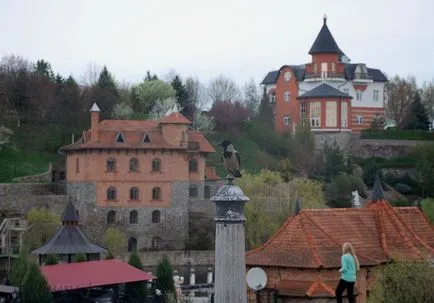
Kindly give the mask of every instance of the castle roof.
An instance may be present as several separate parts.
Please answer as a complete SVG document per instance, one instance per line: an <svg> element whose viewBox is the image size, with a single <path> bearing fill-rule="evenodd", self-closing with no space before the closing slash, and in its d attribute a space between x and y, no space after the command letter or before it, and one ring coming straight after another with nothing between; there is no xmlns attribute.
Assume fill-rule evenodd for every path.
<svg viewBox="0 0 434 303"><path fill-rule="evenodd" d="M71 200L70 200L67 205L62 215L62 222L79 222L79 216L78 211L75 207Z"/></svg>
<svg viewBox="0 0 434 303"><path fill-rule="evenodd" d="M174 112L170 114L165 116L160 122L160 123L165 124L191 124L191 120L190 122L188 119L178 112Z"/></svg>
<svg viewBox="0 0 434 303"><path fill-rule="evenodd" d="M299 99L307 99L314 98L331 97L344 98L348 98L348 99L352 98L351 96L329 85L325 83L323 83L309 91L296 98Z"/></svg>
<svg viewBox="0 0 434 303"><path fill-rule="evenodd" d="M326 18L325 16L324 18L324 22L322 27L309 52L310 55L317 54L336 53L342 55L344 54L337 44L330 31L327 25Z"/></svg>

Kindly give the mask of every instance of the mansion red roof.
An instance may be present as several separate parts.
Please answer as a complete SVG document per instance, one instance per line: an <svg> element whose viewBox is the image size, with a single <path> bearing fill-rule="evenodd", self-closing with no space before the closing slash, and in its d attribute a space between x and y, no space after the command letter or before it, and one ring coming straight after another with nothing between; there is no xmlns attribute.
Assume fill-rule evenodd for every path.
<svg viewBox="0 0 434 303"><path fill-rule="evenodd" d="M52 292L94 287L127 283L132 282L153 280L155 277L149 273L144 272L122 261L114 259L106 260L83 262L41 266L40 268L42 273L47 280L50 288Z"/></svg>
<svg viewBox="0 0 434 303"><path fill-rule="evenodd" d="M158 149L181 150L189 149L192 144L177 146L170 144L164 139L161 124L191 124L191 122L181 114L176 112L166 116L161 121L145 120L103 120L98 123L98 141L91 141L91 129L83 131L82 137L75 143L62 147L61 150L65 151L85 149L99 149L103 148L124 149ZM215 152L215 150L206 139L201 132L194 130L187 130L187 135L189 143L194 143L195 148L194 150L198 152L209 153ZM116 138L121 133L124 140L123 144L116 143ZM150 139L144 142L146 136Z"/></svg>

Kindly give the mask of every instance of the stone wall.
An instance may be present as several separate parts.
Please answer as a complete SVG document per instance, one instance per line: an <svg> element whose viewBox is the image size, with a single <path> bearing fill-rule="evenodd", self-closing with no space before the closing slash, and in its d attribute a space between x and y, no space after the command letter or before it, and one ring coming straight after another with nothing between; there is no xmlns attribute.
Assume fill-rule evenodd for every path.
<svg viewBox="0 0 434 303"><path fill-rule="evenodd" d="M349 150L351 154L356 157L364 158L377 157L386 159L396 157L408 155L417 145L426 144L430 141L422 141L400 140L385 140L363 139L352 139Z"/></svg>
<svg viewBox="0 0 434 303"><path fill-rule="evenodd" d="M161 260L163 256L167 256L172 266L207 266L214 267L214 260L215 256L214 251L208 251L192 250L190 251L178 250L175 251L151 251L139 252L143 265L143 266L148 267L157 266ZM130 255L126 253L121 256L121 258L127 261Z"/></svg>
<svg viewBox="0 0 434 303"><path fill-rule="evenodd" d="M350 145L350 144L354 137L351 132L341 132L329 133L331 132L324 133L318 132L320 133L314 133L315 141L315 149L319 151L322 151L325 143L332 144L335 142L339 145L341 149L346 150L347 150Z"/></svg>

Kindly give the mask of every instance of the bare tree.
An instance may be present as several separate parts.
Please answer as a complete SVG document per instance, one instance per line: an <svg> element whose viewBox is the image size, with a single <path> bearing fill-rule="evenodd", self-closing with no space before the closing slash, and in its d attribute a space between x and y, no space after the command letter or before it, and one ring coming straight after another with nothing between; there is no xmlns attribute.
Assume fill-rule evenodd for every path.
<svg viewBox="0 0 434 303"><path fill-rule="evenodd" d="M211 81L208 88L208 93L209 97L213 104L217 102L233 102L241 100L241 92L239 88L236 83L232 80L222 75Z"/></svg>
<svg viewBox="0 0 434 303"><path fill-rule="evenodd" d="M434 119L434 79L430 82L426 82L423 84L422 91L422 100L426 107L429 115L430 120L433 121Z"/></svg>
<svg viewBox="0 0 434 303"><path fill-rule="evenodd" d="M98 82L99 77L102 70L102 67L94 61L88 63L85 69L85 70L81 76L81 81L82 85L87 86L92 86Z"/></svg>
<svg viewBox="0 0 434 303"><path fill-rule="evenodd" d="M418 90L415 78L410 76L405 79L396 76L387 84L386 89L387 98L386 105L386 116L389 118L394 120L398 128L402 128L408 113L410 106L413 101L416 94Z"/></svg>
<svg viewBox="0 0 434 303"><path fill-rule="evenodd" d="M249 114L250 118L252 118L257 114L261 100L261 96L260 94L261 90L254 80L254 78L251 78L249 82L246 82L243 88L244 98L244 102L249 110Z"/></svg>
<svg viewBox="0 0 434 303"><path fill-rule="evenodd" d="M185 79L185 86L188 93L188 104L194 107L195 109L200 110L204 110L207 106L209 102L208 101L206 87L205 89L204 85L196 78L189 77Z"/></svg>

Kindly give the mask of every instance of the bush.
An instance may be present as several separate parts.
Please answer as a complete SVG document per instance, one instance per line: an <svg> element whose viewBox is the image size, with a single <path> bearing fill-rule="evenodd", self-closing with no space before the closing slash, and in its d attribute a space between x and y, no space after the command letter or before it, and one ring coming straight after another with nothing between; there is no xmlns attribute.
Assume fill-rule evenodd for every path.
<svg viewBox="0 0 434 303"><path fill-rule="evenodd" d="M44 265L54 265L58 264L58 260L59 261L57 256L53 254L49 254L51 255L48 255L44 263L46 264Z"/></svg>
<svg viewBox="0 0 434 303"><path fill-rule="evenodd" d="M334 178L330 183L326 185L326 193L327 205L331 207L338 208L352 207L352 192L357 190L361 197L367 198L366 187L362 180L358 177L351 175L342 174Z"/></svg>
<svg viewBox="0 0 434 303"><path fill-rule="evenodd" d="M142 281L137 282L125 283L125 293L123 297L124 301L127 302L143 302L146 298L146 282ZM143 266L140 257L136 251L135 251L133 252L132 252L129 259L128 264L140 270L143 270Z"/></svg>
<svg viewBox="0 0 434 303"><path fill-rule="evenodd" d="M26 303L32 303L36 302L41 303L49 303L54 302L47 281L40 271L39 267L35 262L30 262L28 266L27 272L24 278L20 292L22 298L21 302Z"/></svg>
<svg viewBox="0 0 434 303"><path fill-rule="evenodd" d="M165 295L169 293L174 293L175 289L173 277L174 276L173 269L167 257L168 256L163 256L162 260L160 262L157 267L157 275L156 288L158 289Z"/></svg>
<svg viewBox="0 0 434 303"><path fill-rule="evenodd" d="M396 140L412 140L429 141L434 140L434 133L425 131L415 130L385 130L367 129L361 131L360 137L363 139L373 139Z"/></svg>

